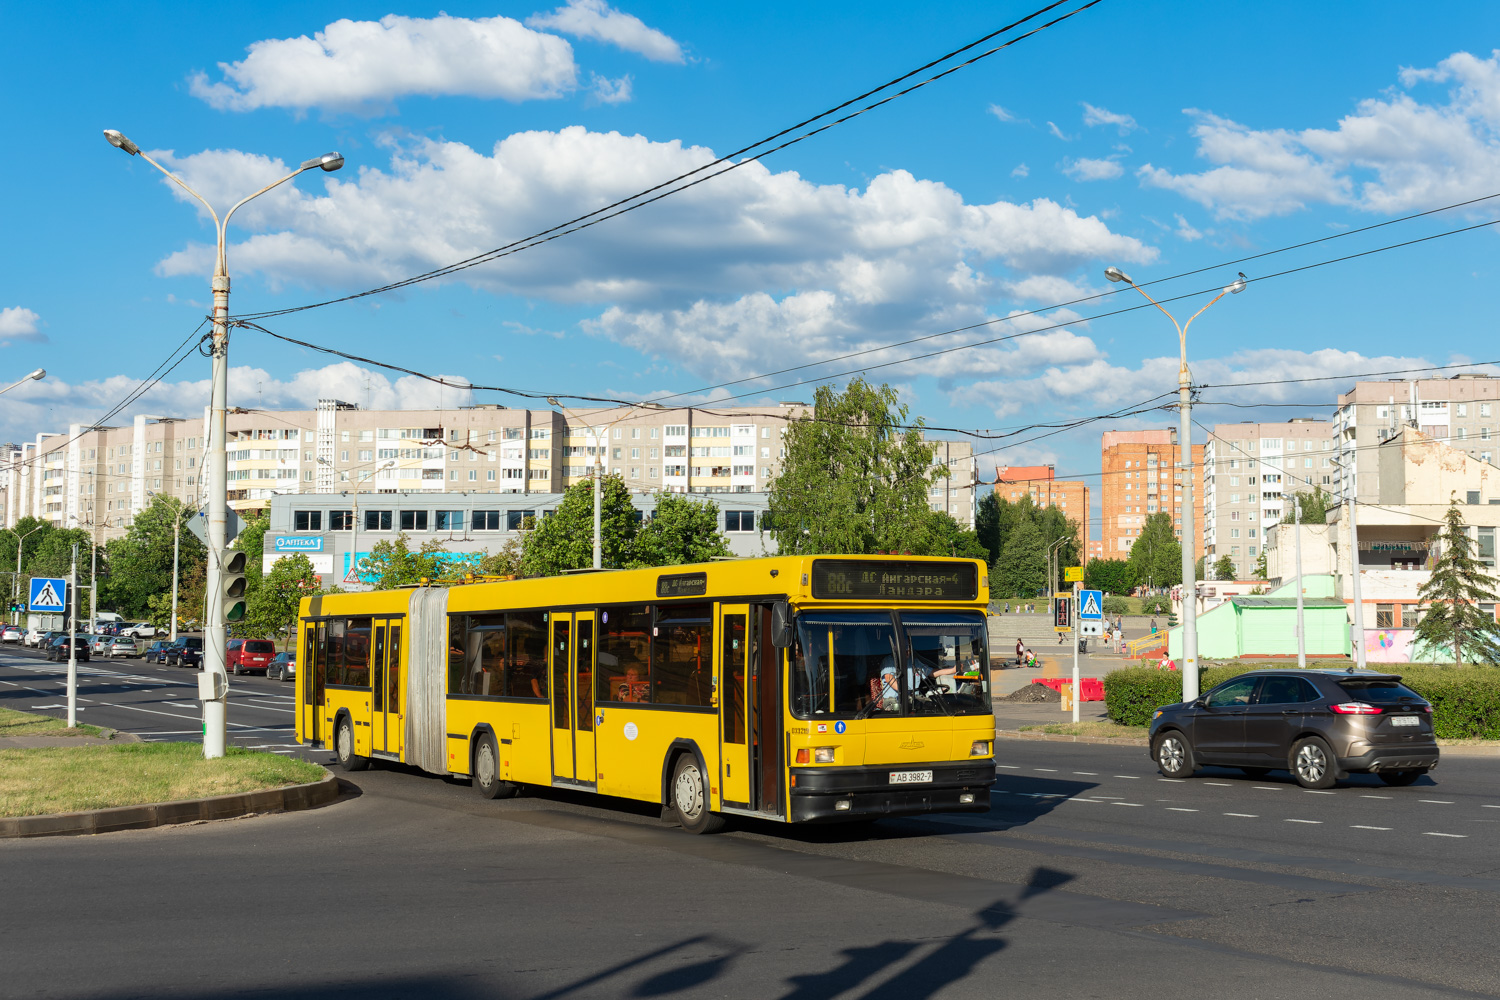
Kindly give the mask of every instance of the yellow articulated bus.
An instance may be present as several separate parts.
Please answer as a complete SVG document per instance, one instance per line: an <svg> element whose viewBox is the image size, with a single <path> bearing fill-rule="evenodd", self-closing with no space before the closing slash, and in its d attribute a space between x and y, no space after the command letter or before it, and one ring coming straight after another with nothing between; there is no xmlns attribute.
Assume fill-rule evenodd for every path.
<svg viewBox="0 0 1500 1000"><path fill-rule="evenodd" d="M690 832L713 831L730 814L793 822L835 821L934 812L987 812L995 773L986 622L987 582L982 561L923 557L809 556L768 558L502 582L313 597L301 602L297 699L297 738L316 747L331 743L343 768L360 770L373 758L404 762L441 775L468 776L482 796L505 797L525 785L563 787L658 803Z"/></svg>

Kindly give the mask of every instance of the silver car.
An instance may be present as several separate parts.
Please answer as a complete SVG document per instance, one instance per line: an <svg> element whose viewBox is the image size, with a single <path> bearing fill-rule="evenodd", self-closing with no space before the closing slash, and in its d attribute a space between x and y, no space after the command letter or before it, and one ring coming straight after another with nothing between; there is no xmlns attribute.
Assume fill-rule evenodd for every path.
<svg viewBox="0 0 1500 1000"><path fill-rule="evenodd" d="M92 655L109 655L109 647L113 640L113 637L102 635L89 635L87 636L79 636L88 640L90 647L90 651Z"/></svg>
<svg viewBox="0 0 1500 1000"><path fill-rule="evenodd" d="M120 656L133 657L140 656L144 648L144 641L129 637L121 636L117 637L107 637L109 639L101 654L112 658Z"/></svg>

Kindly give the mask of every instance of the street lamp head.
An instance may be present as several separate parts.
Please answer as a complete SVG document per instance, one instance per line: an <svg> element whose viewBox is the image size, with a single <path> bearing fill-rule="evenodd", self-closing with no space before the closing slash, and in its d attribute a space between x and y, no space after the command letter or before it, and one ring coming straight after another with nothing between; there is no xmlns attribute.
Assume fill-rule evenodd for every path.
<svg viewBox="0 0 1500 1000"><path fill-rule="evenodd" d="M1237 294L1242 291L1247 287L1247 279L1243 272L1239 272L1238 279L1224 290L1231 294Z"/></svg>
<svg viewBox="0 0 1500 1000"><path fill-rule="evenodd" d="M44 378L46 373L45 369L38 368L26 376L26 379L31 380L38 380Z"/></svg>
<svg viewBox="0 0 1500 1000"><path fill-rule="evenodd" d="M327 172L335 171L341 168L345 162L341 153L331 152L318 157L305 161L300 165L300 169L305 170L314 167L318 167Z"/></svg>
<svg viewBox="0 0 1500 1000"><path fill-rule="evenodd" d="M1131 284L1135 284L1130 277L1114 266L1110 266L1105 269L1105 275L1108 280L1112 282L1119 282L1123 281Z"/></svg>
<svg viewBox="0 0 1500 1000"><path fill-rule="evenodd" d="M133 156L139 153L139 147L117 130L107 129L103 133L108 142L113 146L122 150Z"/></svg>
<svg viewBox="0 0 1500 1000"><path fill-rule="evenodd" d="M561 405L556 397L549 396L546 401L550 404L549 405L557 407Z"/></svg>

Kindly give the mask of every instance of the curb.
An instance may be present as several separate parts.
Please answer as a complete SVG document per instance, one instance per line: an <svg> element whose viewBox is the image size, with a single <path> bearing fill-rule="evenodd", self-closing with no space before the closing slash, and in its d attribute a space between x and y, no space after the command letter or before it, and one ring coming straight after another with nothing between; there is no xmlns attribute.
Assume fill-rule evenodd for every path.
<svg viewBox="0 0 1500 1000"><path fill-rule="evenodd" d="M317 782L208 798L28 817L0 818L0 838L96 834L202 821L225 819L260 813L299 811L325 805L338 797L340 790L338 778L330 773Z"/></svg>
<svg viewBox="0 0 1500 1000"><path fill-rule="evenodd" d="M1097 745L1107 745L1143 748L1149 745L1148 740L1140 737L1126 736L1111 738L1038 733L996 729L997 738L1024 740L1078 743ZM1500 746L1448 746L1439 742L1440 755L1446 757L1500 757Z"/></svg>

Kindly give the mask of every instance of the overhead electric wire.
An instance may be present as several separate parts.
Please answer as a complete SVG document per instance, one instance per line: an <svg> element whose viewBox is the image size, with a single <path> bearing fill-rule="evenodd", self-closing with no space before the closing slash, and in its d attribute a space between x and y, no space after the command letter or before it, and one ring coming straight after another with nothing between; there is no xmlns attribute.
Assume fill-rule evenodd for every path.
<svg viewBox="0 0 1500 1000"><path fill-rule="evenodd" d="M913 92L1022 41L1099 4L1103 0L1089 0L1078 7L1020 35L868 105L775 146L731 163L730 159L785 136L878 93L1057 8L1068 0L1055 0L1008 25L905 74L797 124L712 161L618 201L539 232L466 259L406 279L356 293L301 306L243 314L240 319L266 319L368 297L448 275L527 250L654 203L801 142ZM727 162L729 166L693 180L686 179Z"/></svg>

